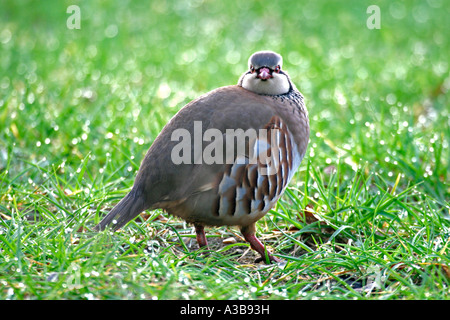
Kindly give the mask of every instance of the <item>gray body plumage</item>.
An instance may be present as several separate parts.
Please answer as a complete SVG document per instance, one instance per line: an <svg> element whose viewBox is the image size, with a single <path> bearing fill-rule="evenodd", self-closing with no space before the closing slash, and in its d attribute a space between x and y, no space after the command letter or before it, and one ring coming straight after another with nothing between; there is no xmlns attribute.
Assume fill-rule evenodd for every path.
<svg viewBox="0 0 450 320"><path fill-rule="evenodd" d="M237 85L218 88L194 100L181 109L166 125L153 143L142 162L132 189L128 195L118 203L96 227L100 231L110 225L117 230L145 210L160 208L198 226L211 225L239 225L242 230L254 237L254 223L270 210L279 198L297 169L305 153L309 138L309 120L303 97L283 71L273 71L273 63L281 63L281 56L268 53L248 59L250 64L257 62L259 68L267 65L275 76L266 83L285 81L279 88L285 88L287 82L289 90L281 94L273 95L255 93L243 87L245 80L251 86L258 74L250 71L243 74ZM189 163L173 164L172 151L180 142L172 139L174 131L184 129L193 134L195 122L201 123L202 136L209 129L216 129L223 133L225 141L227 130L254 130L265 129L271 134L276 134L280 145L277 152L280 171L273 175L265 175L256 170L260 168L261 164L249 164L249 154L240 155L235 153L231 155L225 151L223 163L201 164ZM259 136L253 141L248 141L248 145L256 146L262 142ZM249 238L250 244L259 252L258 244ZM211 141L202 141L202 152ZM191 149L191 160L196 156L193 143ZM236 163L238 157L244 158L244 164Z"/></svg>

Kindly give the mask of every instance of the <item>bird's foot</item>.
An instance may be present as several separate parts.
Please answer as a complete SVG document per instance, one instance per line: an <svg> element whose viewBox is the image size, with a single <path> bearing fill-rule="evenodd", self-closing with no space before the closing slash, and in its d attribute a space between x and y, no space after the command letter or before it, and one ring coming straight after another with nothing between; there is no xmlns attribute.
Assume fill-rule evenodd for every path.
<svg viewBox="0 0 450 320"><path fill-rule="evenodd" d="M273 263L272 262L277 264L282 263L282 260L279 259L273 256L267 252L267 256L265 255L258 258L253 262L257 263L264 262L267 264Z"/></svg>
<svg viewBox="0 0 450 320"><path fill-rule="evenodd" d="M200 248L204 248L204 247L208 248L208 244L206 236L204 229L204 226L199 224L194 224L195 227L196 237L197 242Z"/></svg>
<svg viewBox="0 0 450 320"><path fill-rule="evenodd" d="M242 229L241 230L243 237L244 235L245 240L249 242L252 249L256 251L260 254L260 257L255 260L255 263L264 262L268 264L273 263L271 262L278 263L282 262L282 261L272 255L259 240L255 235L254 232L247 230L244 228Z"/></svg>

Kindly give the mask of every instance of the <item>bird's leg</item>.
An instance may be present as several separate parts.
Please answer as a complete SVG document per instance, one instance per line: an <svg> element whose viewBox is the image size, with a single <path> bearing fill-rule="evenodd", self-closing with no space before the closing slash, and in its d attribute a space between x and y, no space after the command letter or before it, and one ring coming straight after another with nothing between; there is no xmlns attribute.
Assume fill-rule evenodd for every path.
<svg viewBox="0 0 450 320"><path fill-rule="evenodd" d="M272 256L270 252L266 250L264 246L255 235L255 225L253 222L253 224L241 228L241 232L247 242L249 242L252 249L258 252L261 256L261 257L256 259L255 262L256 263L263 261L267 263L268 262L273 262L277 263L281 261L280 260L273 256ZM266 255L268 259L268 261L267 262Z"/></svg>
<svg viewBox="0 0 450 320"><path fill-rule="evenodd" d="M209 246L208 245L204 229L204 226L200 224L194 224L195 227L196 237L197 242L200 248L205 247Z"/></svg>

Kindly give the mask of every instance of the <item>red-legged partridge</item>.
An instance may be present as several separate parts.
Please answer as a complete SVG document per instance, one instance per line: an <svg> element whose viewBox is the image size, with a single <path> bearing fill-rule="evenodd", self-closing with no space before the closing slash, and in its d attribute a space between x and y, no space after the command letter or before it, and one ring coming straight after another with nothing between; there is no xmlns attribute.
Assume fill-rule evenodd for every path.
<svg viewBox="0 0 450 320"><path fill-rule="evenodd" d="M170 214L180 217L195 226L199 247L208 245L203 226L238 225L243 236L260 255L259 261L278 261L265 248L255 235L255 223L273 207L286 188L304 156L309 139L309 121L302 95L282 69L282 56L269 50L253 53L249 60L249 70L242 75L237 85L222 87L208 93L187 104L165 126L148 151L140 167L132 189L95 228L101 231L111 224L115 231L144 211L161 208Z"/></svg>

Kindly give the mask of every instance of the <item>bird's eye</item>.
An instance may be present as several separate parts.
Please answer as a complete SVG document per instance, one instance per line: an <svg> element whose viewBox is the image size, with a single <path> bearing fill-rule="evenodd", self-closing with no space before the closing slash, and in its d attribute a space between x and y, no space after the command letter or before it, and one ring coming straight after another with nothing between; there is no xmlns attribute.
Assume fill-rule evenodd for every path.
<svg viewBox="0 0 450 320"><path fill-rule="evenodd" d="M280 65L277 65L274 71L278 73L279 73L281 68Z"/></svg>
<svg viewBox="0 0 450 320"><path fill-rule="evenodd" d="M250 70L253 74L255 71L255 69L253 65L250 66Z"/></svg>

